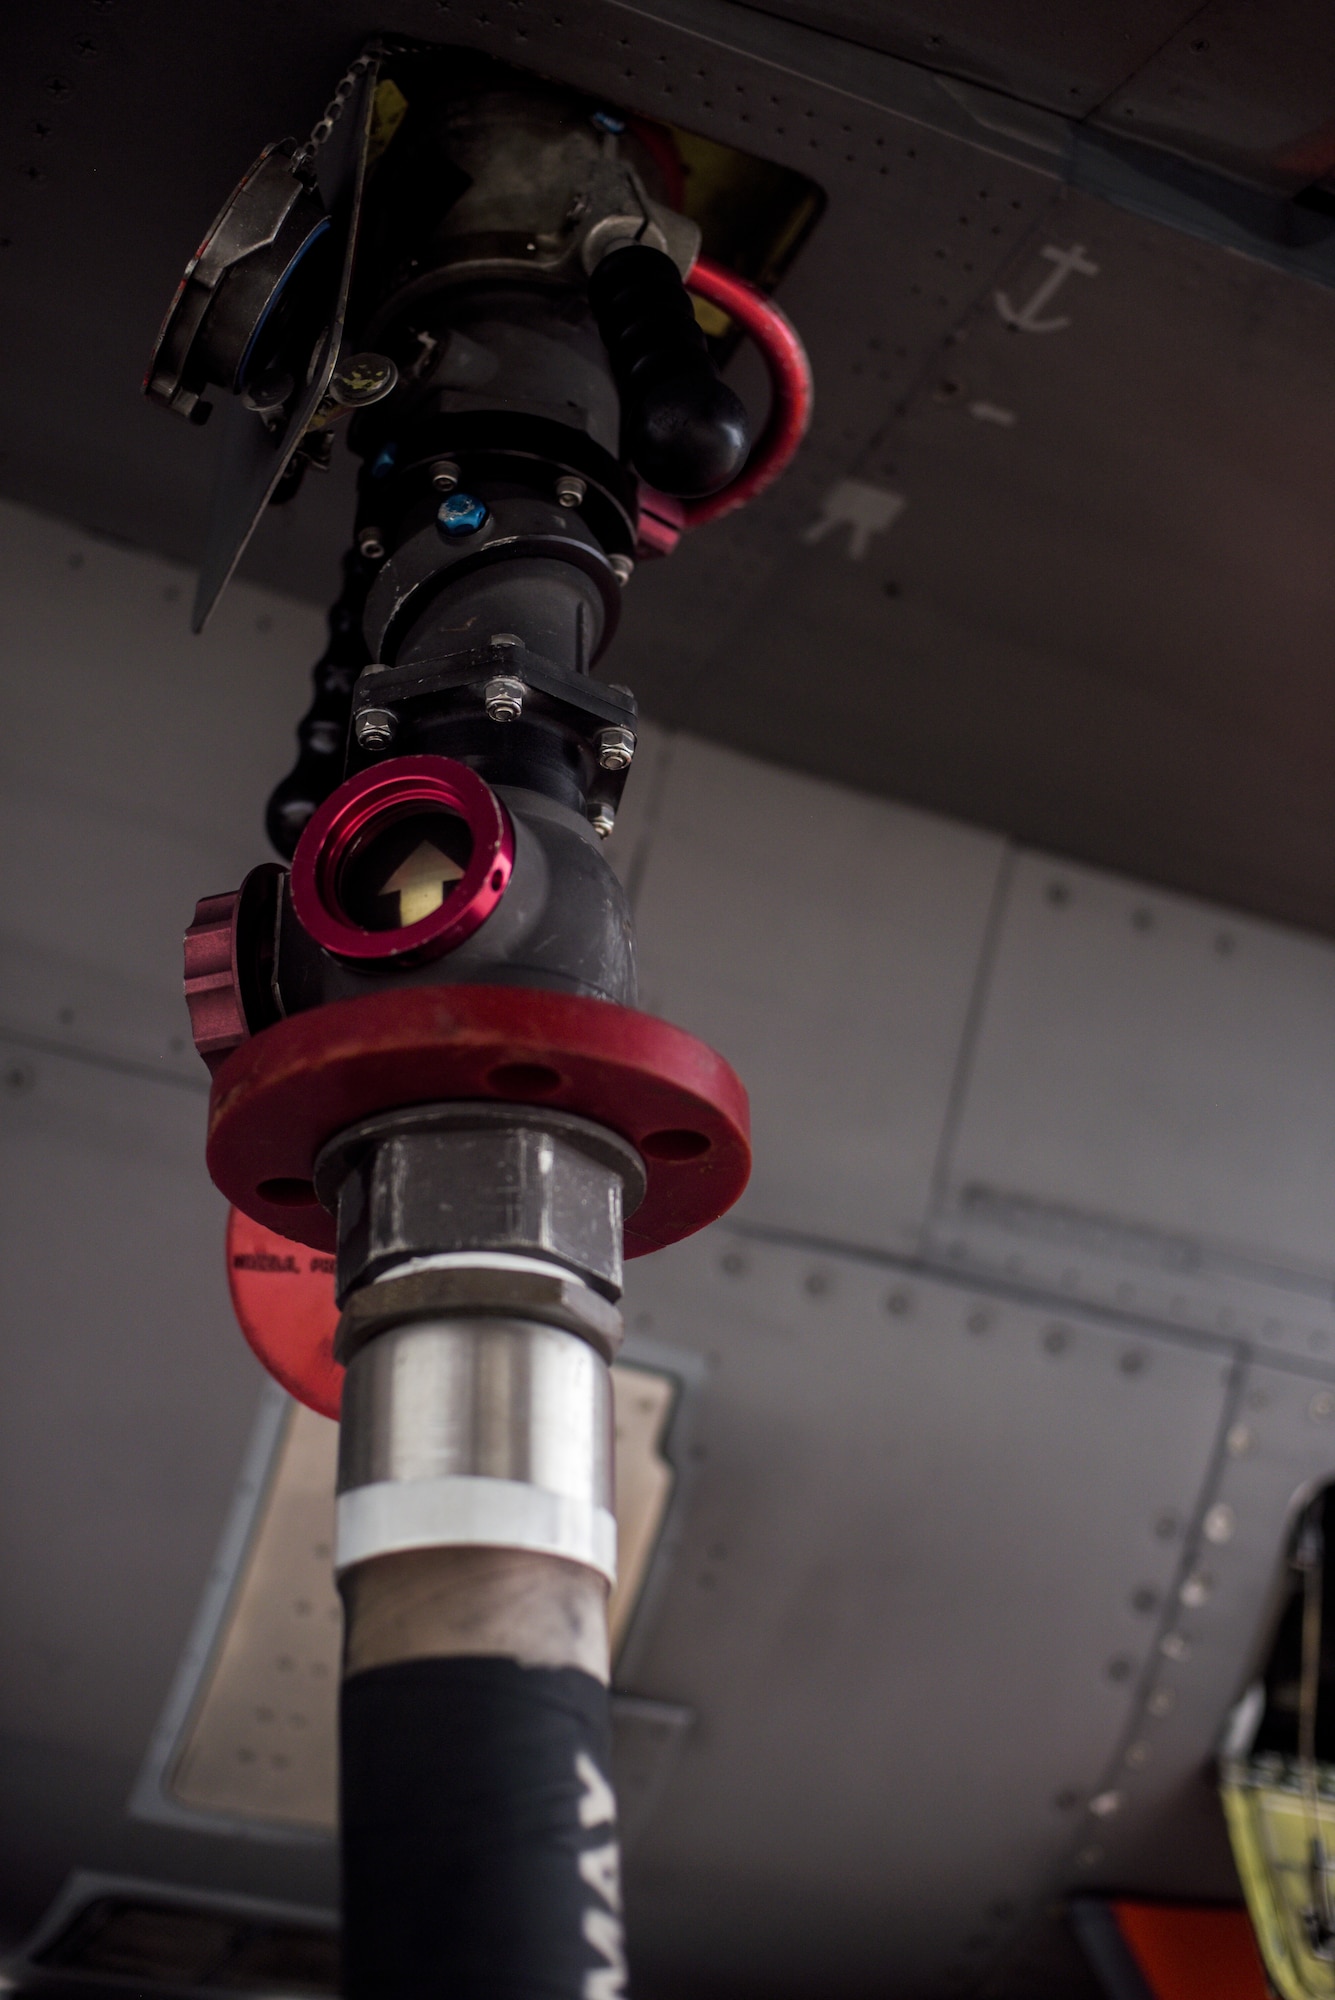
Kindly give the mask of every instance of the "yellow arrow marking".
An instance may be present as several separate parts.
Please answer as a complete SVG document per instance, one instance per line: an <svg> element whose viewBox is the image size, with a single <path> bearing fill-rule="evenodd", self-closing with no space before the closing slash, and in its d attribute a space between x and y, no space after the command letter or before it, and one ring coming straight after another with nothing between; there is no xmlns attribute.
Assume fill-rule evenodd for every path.
<svg viewBox="0 0 1335 2000"><path fill-rule="evenodd" d="M379 893L383 895L397 894L399 901L399 924L405 927L430 915L441 906L454 883L462 877L464 871L457 863L425 839L399 866Z"/></svg>

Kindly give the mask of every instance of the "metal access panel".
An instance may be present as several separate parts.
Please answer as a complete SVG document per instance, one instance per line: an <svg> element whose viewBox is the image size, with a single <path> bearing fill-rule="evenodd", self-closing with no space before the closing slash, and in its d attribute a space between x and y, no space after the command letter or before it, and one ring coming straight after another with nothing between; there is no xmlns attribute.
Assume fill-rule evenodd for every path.
<svg viewBox="0 0 1335 2000"><path fill-rule="evenodd" d="M0 824L7 862L0 904L0 1234L5 1273L6 1347L0 1414L0 1947L27 1930L72 1866L138 1870L319 1902L333 1898L333 1867L301 1858L269 1864L127 1820L125 1806L212 1562L263 1379L234 1326L222 1258L225 1211L202 1161L208 1078L193 1051L180 990L180 938L198 895L230 887L262 853L262 801L288 759L288 738L324 628L321 614L250 586L237 586L206 640L191 641L185 622L189 580L181 570L6 505L0 512L0 593L6 618Z"/></svg>
<svg viewBox="0 0 1335 2000"><path fill-rule="evenodd" d="M961 1041L1003 855L1003 842L984 833L770 767L686 737L676 737L668 753L635 894L644 1006L690 1029L721 1050L746 1080L753 1111L756 1169L741 1213L758 1223L881 1249L914 1248L928 1203Z"/></svg>
<svg viewBox="0 0 1335 2000"><path fill-rule="evenodd" d="M318 652L324 620L315 612L250 586L239 586L207 638L192 641L185 624L188 578L165 561L116 549L10 505L0 507L0 593L6 624L0 834L8 860L0 916L0 1024L29 1041L181 1081L202 1094L208 1081L190 1044L180 988L180 939L198 896L230 887L263 855L262 816L266 791L284 769L293 721L304 703L309 661ZM60 756L51 758L53 707L78 722L60 730Z"/></svg>
<svg viewBox="0 0 1335 2000"><path fill-rule="evenodd" d="M1264 1659L1281 1590L1283 1562L1298 1508L1314 1489L1335 1477L1335 1376L1314 1377L1249 1359L1238 1368L1221 1450L1191 1530L1183 1541L1177 1575L1157 1617L1153 1646L1138 1685L1135 1707L1106 1771L1076 1857L1076 1873L1095 1888L1192 1900L1218 1895L1223 1834L1217 1803L1217 1758L1225 1718Z"/></svg>
<svg viewBox="0 0 1335 2000"><path fill-rule="evenodd" d="M0 1756L0 1944L27 1928L72 1865L139 1866L172 1872L173 1842L154 1834L127 1843L123 1808L206 1576L252 1417L260 1372L236 1336L221 1252L225 1208L201 1169L205 1095L73 1055L0 1043L0 1177L6 1190L0 1226L7 1318L4 1395L0 1399L0 1562L5 1610L0 1625L0 1701L5 1737Z"/></svg>
<svg viewBox="0 0 1335 2000"><path fill-rule="evenodd" d="M634 1333L705 1353L691 1500L673 1568L633 1665L635 1690L687 1703L700 1718L629 1870L630 1931L658 1992L693 1984L706 1966L722 1990L838 1992L860 1980L902 1996L933 1993L992 1962L1068 1879L1088 1806L1129 1727L1155 1640L1155 1613L1172 1591L1220 1442L1233 1370L1228 1353L1075 1315L1007 1302L867 1259L822 1255L721 1228L629 1269L628 1308Z"/></svg>
<svg viewBox="0 0 1335 2000"><path fill-rule="evenodd" d="M1222 1333L1239 1332L1309 1359L1335 1351L1331 1288L1335 1257L1335 949L1324 942L1033 854L1017 860L1008 889L933 1238L936 1248L1025 1281Z"/></svg>

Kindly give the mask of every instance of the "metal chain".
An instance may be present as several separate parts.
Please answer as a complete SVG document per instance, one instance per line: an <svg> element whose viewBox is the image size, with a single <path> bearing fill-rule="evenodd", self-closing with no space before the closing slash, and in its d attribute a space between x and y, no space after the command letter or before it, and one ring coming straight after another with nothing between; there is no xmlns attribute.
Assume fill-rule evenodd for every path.
<svg viewBox="0 0 1335 2000"><path fill-rule="evenodd" d="M314 126L308 139L296 149L292 159L293 170L300 171L308 168L335 128L358 81L383 54L382 44L372 44L355 59L338 82L334 94Z"/></svg>

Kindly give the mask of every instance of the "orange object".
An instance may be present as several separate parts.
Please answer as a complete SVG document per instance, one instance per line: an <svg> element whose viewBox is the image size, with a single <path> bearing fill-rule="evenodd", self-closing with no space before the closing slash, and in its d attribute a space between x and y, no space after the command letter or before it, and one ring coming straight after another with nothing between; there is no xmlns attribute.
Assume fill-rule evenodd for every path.
<svg viewBox="0 0 1335 2000"><path fill-rule="evenodd" d="M344 1369L334 1360L333 1341L339 1318L334 1290L335 1258L289 1240L233 1208L229 1215L226 1244L229 1290L242 1332L259 1360L287 1392L320 1414L337 1419L340 1411Z"/></svg>
<svg viewBox="0 0 1335 2000"><path fill-rule="evenodd" d="M1157 2000L1268 2000L1269 1990L1249 1918L1244 1909L1118 1902L1112 1905L1119 1930Z"/></svg>

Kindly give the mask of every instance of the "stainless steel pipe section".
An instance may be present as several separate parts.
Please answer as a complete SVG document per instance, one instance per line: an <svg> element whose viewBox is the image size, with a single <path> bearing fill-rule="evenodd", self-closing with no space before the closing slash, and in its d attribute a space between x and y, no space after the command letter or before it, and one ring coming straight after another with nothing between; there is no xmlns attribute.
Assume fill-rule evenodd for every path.
<svg viewBox="0 0 1335 2000"><path fill-rule="evenodd" d="M344 1385L340 1441L336 1566L340 1572L379 1556L426 1548L471 1547L522 1550L579 1563L614 1582L616 1530L613 1508L613 1418L609 1369L599 1354L576 1334L528 1320L480 1316L424 1319L389 1328L372 1338L351 1360Z"/></svg>

